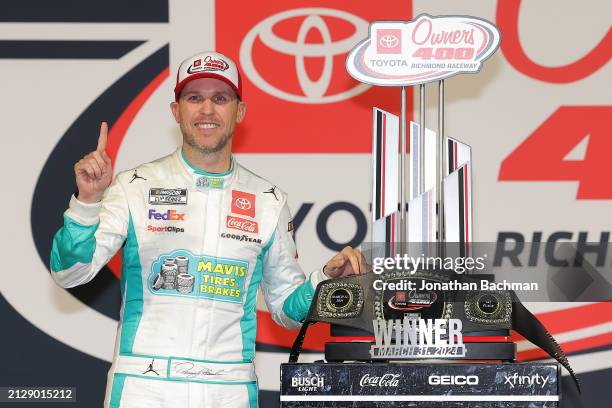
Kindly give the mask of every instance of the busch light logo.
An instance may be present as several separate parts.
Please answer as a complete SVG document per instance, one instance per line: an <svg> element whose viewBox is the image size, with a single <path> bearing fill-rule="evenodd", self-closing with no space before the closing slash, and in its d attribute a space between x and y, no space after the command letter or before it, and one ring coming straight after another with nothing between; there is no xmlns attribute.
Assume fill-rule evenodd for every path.
<svg viewBox="0 0 612 408"><path fill-rule="evenodd" d="M325 386L325 377L317 373L313 373L307 370L305 374L295 375L291 380L291 386L298 389L298 391L303 392L318 391Z"/></svg>
<svg viewBox="0 0 612 408"><path fill-rule="evenodd" d="M400 374L392 374L388 373L381 376L371 376L368 374L363 375L359 383L362 387L368 386L373 387L397 387L399 384L399 380Z"/></svg>

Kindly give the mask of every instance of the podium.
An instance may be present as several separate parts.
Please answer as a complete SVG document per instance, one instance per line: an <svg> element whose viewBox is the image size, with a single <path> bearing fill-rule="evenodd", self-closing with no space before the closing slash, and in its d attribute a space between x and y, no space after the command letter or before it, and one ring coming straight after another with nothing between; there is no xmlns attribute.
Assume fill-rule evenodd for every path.
<svg viewBox="0 0 612 408"><path fill-rule="evenodd" d="M559 407L561 374L559 364L526 363L496 364L468 362L468 363L286 363L281 365L281 384L280 407L286 408L408 407L415 408L487 408L498 407L521 408Z"/></svg>

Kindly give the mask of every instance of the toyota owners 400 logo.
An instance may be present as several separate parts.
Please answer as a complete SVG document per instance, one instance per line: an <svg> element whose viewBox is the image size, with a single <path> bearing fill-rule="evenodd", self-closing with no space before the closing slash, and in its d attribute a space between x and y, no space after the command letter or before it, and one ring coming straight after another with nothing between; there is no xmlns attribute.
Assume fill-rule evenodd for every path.
<svg viewBox="0 0 612 408"><path fill-rule="evenodd" d="M240 47L240 61L244 72L253 83L262 90L271 95L287 101L308 104L317 104L337 102L353 97L367 90L370 86L359 84L348 90L329 95L327 93L332 79L334 56L345 54L360 40L368 34L368 23L356 15L343 11L327 8L301 8L278 13L267 18L255 25L244 38ZM296 94L276 87L266 80L254 65L252 52L254 43L258 39L269 49L295 58L296 73L298 84L304 95ZM275 34L273 29L277 24L296 17L305 17L299 28L296 41L290 41ZM342 20L351 24L354 28L353 35L333 42L331 33L325 20L325 16ZM306 72L305 59L307 58L318 57L324 60L323 70L318 79L313 81ZM319 32L323 41L319 43L306 43L306 35L313 29Z"/></svg>

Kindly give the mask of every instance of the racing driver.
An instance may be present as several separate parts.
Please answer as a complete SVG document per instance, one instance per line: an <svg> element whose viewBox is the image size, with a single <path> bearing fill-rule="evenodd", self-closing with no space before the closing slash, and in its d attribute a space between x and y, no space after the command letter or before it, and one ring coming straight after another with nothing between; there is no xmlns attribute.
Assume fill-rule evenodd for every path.
<svg viewBox="0 0 612 408"><path fill-rule="evenodd" d="M171 110L183 136L183 144L173 154L113 176L111 159L105 151L108 126L102 122L97 148L74 166L78 195L72 197L61 228L54 237L51 258L51 275L60 286L68 288L89 282L123 245L121 283L122 305L113 361L108 377L104 407L256 407L258 390L253 362L255 350L257 288L261 287L266 304L275 322L289 329L297 328L306 315L316 286L323 279L365 272L366 265L360 252L347 246L321 269L305 276L298 264L286 194L274 185L241 166L231 154L232 137L236 124L244 121L246 105L242 98L240 74L235 63L224 55L213 52L203 52L186 59L179 67Z"/></svg>

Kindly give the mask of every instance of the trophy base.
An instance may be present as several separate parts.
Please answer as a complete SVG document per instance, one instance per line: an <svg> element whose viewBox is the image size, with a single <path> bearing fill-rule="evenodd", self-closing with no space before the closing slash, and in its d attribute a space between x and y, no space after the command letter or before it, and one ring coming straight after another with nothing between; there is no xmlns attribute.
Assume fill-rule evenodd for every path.
<svg viewBox="0 0 612 408"><path fill-rule="evenodd" d="M516 344L512 342L465 342L465 356L457 357L446 357L441 361L448 360L498 360L504 362L511 362L516 360ZM329 362L358 361L381 361L381 359L373 360L370 354L370 348L374 343L367 341L355 341L353 342L327 342L325 345L325 360ZM393 361L402 360L410 360L414 362L415 358L408 359L399 357L395 357L388 359ZM428 357L423 357L419 360L426 359Z"/></svg>
<svg viewBox="0 0 612 408"><path fill-rule="evenodd" d="M448 363L434 364L412 363L281 363L281 391L280 402L282 408L332 408L357 407L476 408L509 407L514 408L559 407L561 371L559 364L523 363L489 364L485 363Z"/></svg>

